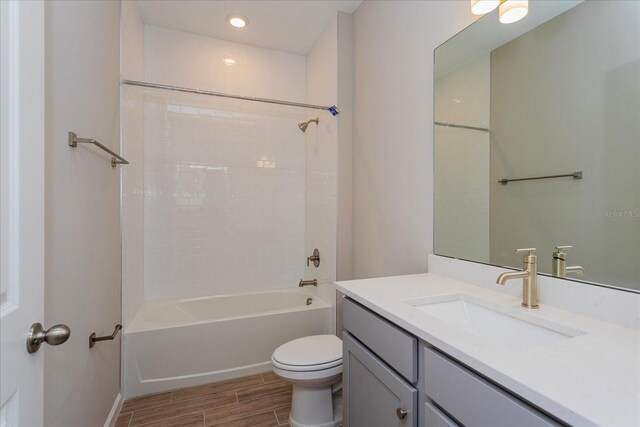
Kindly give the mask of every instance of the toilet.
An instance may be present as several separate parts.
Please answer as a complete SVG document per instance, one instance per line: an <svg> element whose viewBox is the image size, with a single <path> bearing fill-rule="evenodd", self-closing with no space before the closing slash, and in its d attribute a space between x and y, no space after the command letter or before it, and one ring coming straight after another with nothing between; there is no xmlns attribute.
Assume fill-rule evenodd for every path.
<svg viewBox="0 0 640 427"><path fill-rule="evenodd" d="M293 384L293 391L289 424L293 427L336 427L342 424L341 390L342 382L342 340L334 335L316 335L300 338L283 344L274 351L271 359L274 373Z"/></svg>

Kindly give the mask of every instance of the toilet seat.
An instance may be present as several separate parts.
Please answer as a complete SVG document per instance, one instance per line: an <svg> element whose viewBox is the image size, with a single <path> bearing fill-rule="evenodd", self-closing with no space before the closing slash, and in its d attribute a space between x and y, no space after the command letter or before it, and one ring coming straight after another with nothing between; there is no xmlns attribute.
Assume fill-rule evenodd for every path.
<svg viewBox="0 0 640 427"><path fill-rule="evenodd" d="M342 343L340 339L333 335L316 335L301 338L291 341L282 345L275 350L272 356L272 363L274 367L287 371L298 372L306 372L327 370L342 365Z"/></svg>

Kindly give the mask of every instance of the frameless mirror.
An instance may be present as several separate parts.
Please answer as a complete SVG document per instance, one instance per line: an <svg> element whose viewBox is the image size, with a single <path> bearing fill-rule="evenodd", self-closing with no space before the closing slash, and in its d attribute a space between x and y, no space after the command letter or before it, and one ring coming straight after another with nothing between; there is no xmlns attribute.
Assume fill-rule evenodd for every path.
<svg viewBox="0 0 640 427"><path fill-rule="evenodd" d="M483 17L435 50L435 92L434 137L435 181L434 246L436 254L496 265L522 268L522 258L513 249L537 247L539 272L640 292L640 1L530 1L528 16L514 24L501 24L495 11Z"/></svg>

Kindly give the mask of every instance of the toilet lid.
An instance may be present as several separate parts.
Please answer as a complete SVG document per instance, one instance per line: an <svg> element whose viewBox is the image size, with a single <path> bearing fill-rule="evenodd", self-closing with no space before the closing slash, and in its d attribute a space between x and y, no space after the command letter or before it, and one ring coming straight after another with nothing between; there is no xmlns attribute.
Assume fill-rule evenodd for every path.
<svg viewBox="0 0 640 427"><path fill-rule="evenodd" d="M303 369L325 369L342 364L342 342L338 337L331 335L316 335L301 338L288 342L282 345L275 350L272 357L273 361L279 364L291 367L292 370L300 370L295 367Z"/></svg>

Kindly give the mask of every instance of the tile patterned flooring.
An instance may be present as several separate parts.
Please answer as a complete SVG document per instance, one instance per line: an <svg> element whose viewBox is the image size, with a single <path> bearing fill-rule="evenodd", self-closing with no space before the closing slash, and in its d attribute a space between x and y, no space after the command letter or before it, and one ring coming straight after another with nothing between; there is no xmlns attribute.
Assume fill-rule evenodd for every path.
<svg viewBox="0 0 640 427"><path fill-rule="evenodd" d="M124 402L116 422L115 427L132 427L136 426L153 427L207 427L211 426L226 427L258 427L289 426L288 422L290 409L292 386L271 372L266 372L261 374L204 385L180 389L133 399Z"/></svg>

